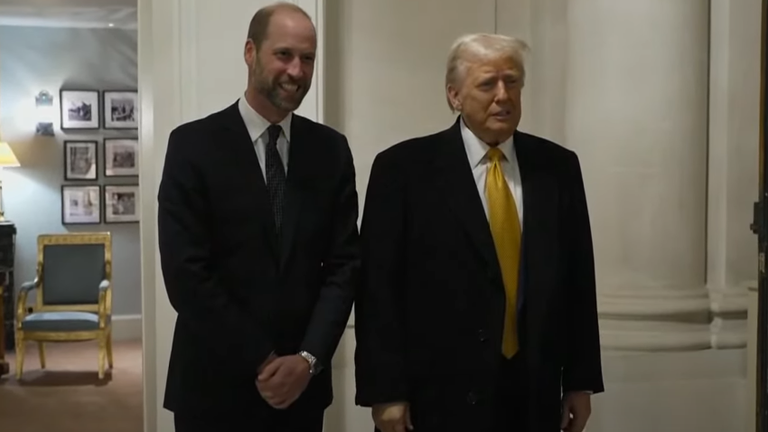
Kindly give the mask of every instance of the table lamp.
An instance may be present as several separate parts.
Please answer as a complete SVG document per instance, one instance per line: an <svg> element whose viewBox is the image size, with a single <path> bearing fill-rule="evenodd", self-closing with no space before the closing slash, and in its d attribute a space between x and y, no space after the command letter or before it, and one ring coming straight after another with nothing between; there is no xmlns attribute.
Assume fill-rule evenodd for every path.
<svg viewBox="0 0 768 432"><path fill-rule="evenodd" d="M8 143L0 140L0 169L7 167L19 167L20 165L16 157ZM5 221L4 212L2 202L2 178L0 178L0 222Z"/></svg>

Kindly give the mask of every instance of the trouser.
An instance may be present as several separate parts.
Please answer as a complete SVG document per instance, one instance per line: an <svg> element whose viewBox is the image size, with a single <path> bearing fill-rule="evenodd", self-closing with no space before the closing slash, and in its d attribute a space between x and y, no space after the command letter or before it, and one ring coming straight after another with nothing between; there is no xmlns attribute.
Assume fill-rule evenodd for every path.
<svg viewBox="0 0 768 432"><path fill-rule="evenodd" d="M175 432L217 432L221 431L234 432L323 432L324 411L320 410L305 411L289 410L273 410L256 416L253 412L234 412L223 414L215 414L198 412L182 413L174 413Z"/></svg>

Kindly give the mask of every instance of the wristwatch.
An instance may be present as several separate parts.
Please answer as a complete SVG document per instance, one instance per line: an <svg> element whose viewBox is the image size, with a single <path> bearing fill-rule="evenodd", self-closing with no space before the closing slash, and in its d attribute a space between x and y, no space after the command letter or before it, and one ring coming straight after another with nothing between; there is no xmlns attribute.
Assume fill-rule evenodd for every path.
<svg viewBox="0 0 768 432"><path fill-rule="evenodd" d="M308 362L310 369L310 375L315 376L320 372L321 368L317 361L316 357L309 353L305 351L300 351L298 354Z"/></svg>

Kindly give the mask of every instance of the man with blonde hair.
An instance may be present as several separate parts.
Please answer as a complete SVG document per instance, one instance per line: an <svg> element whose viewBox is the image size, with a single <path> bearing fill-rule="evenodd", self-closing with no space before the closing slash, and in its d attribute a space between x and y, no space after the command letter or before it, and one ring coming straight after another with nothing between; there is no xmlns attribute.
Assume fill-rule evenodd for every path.
<svg viewBox="0 0 768 432"><path fill-rule="evenodd" d="M445 131L404 141L378 154L372 166L361 229L363 278L355 297L357 405L371 407L376 428L383 432L419 431L530 432L582 432L590 414L590 393L603 392L591 229L578 155L550 141L519 131L527 45L519 39L489 34L472 34L458 39L450 51L446 74L446 96L451 110L459 114L454 124Z"/></svg>

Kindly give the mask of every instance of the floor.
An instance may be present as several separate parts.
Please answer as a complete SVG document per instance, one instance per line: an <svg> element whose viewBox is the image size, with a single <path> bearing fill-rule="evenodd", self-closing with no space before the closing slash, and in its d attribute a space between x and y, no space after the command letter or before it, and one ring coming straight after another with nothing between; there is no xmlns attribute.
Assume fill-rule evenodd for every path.
<svg viewBox="0 0 768 432"><path fill-rule="evenodd" d="M0 378L0 430L11 432L105 432L141 432L143 428L141 342L115 342L113 346L115 370L107 372L103 382L97 376L98 359L96 342L46 344L47 369L41 371L36 344L27 344L25 359L24 374L20 382L15 379L15 358L12 353L5 358L11 365L11 374Z"/></svg>

